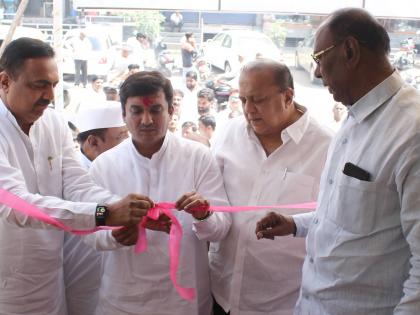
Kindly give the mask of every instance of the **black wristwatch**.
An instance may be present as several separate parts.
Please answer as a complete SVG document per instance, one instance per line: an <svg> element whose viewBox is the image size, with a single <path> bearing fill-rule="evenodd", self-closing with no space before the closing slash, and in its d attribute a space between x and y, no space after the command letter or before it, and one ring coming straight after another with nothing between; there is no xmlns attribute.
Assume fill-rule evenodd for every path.
<svg viewBox="0 0 420 315"><path fill-rule="evenodd" d="M97 205L95 212L95 220L96 226L105 226L106 224L106 219L108 212L108 210L106 206L104 205Z"/></svg>

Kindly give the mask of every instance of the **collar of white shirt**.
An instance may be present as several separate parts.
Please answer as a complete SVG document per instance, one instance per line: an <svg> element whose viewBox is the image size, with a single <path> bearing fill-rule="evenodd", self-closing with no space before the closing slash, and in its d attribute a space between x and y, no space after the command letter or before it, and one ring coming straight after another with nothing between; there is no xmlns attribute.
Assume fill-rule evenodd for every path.
<svg viewBox="0 0 420 315"><path fill-rule="evenodd" d="M1 99L0 100L0 115L4 116L7 119L23 134L23 132L20 127L15 117L12 113L7 107Z"/></svg>
<svg viewBox="0 0 420 315"><path fill-rule="evenodd" d="M162 158L167 148L171 137L175 137L174 136L171 132L168 131L165 136L164 141L161 147L157 152L153 154L151 159L149 159L138 152L131 138L130 140L132 148L140 159L141 160L146 161L155 160L153 161L159 160Z"/></svg>
<svg viewBox="0 0 420 315"><path fill-rule="evenodd" d="M349 115L353 116L357 123L360 123L376 110L396 93L403 86L403 81L398 72L394 71L390 76L380 83L366 94L354 104L349 108Z"/></svg>
<svg viewBox="0 0 420 315"><path fill-rule="evenodd" d="M299 119L282 131L282 135L281 133L283 143L285 143L291 139L297 144L301 141L308 127L310 118L307 110L304 106L300 105L296 105L299 110L304 113ZM248 123L247 128L248 135L251 140L256 140L256 135Z"/></svg>

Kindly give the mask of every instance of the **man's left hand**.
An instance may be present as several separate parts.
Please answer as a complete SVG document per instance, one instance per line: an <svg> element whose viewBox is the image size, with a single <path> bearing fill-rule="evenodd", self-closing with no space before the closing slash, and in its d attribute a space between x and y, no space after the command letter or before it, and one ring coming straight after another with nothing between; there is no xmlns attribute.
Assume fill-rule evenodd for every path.
<svg viewBox="0 0 420 315"><path fill-rule="evenodd" d="M178 210L183 210L186 212L191 214L194 218L199 220L205 218L209 215L209 209L210 205L208 201L199 194L194 191L185 194L177 201L175 205ZM197 208L201 210L191 210Z"/></svg>

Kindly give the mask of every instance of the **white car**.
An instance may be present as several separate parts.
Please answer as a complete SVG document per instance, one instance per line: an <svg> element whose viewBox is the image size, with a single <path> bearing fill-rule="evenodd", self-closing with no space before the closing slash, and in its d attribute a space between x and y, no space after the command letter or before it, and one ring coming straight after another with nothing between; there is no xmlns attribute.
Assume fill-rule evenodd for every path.
<svg viewBox="0 0 420 315"><path fill-rule="evenodd" d="M203 45L201 50L204 57L211 65L228 72L234 71L238 70L239 66L238 56L240 55L244 57L247 62L255 59L258 54L265 58L269 58L274 60L281 61L281 52L268 36L260 32L255 31L233 30L230 31L224 31L217 34L211 39L207 40Z"/></svg>
<svg viewBox="0 0 420 315"><path fill-rule="evenodd" d="M111 35L103 28L90 27L83 30L90 42L92 49L88 57L88 63L87 67L88 72L88 76L96 75L105 78L107 75L112 65L116 53L115 46L111 39ZM71 29L64 34L63 41L63 73L66 75L74 75L75 70L72 45L74 38L80 35L81 29Z"/></svg>
<svg viewBox="0 0 420 315"><path fill-rule="evenodd" d="M313 53L314 43L314 34L312 34L306 38L298 43L298 46L295 52L295 67L306 70L309 74L310 81L311 83L320 84L323 82L315 76L315 72L317 65L313 59L311 55Z"/></svg>

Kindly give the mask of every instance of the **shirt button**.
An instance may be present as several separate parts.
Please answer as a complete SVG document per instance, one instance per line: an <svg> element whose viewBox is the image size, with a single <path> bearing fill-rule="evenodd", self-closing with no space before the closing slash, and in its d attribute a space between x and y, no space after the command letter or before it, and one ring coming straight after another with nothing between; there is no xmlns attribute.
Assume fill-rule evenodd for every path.
<svg viewBox="0 0 420 315"><path fill-rule="evenodd" d="M346 137L344 140L343 138L342 144L346 144L348 141Z"/></svg>
<svg viewBox="0 0 420 315"><path fill-rule="evenodd" d="M328 182L331 186L333 183L333 179L330 178L328 181Z"/></svg>
<svg viewBox="0 0 420 315"><path fill-rule="evenodd" d="M318 219L316 217L314 220L314 224L318 224Z"/></svg>
<svg viewBox="0 0 420 315"><path fill-rule="evenodd" d="M303 294L303 298L307 300L308 298L309 300L309 298L308 294Z"/></svg>
<svg viewBox="0 0 420 315"><path fill-rule="evenodd" d="M312 257L310 257L309 261L310 263L314 263L314 261Z"/></svg>

